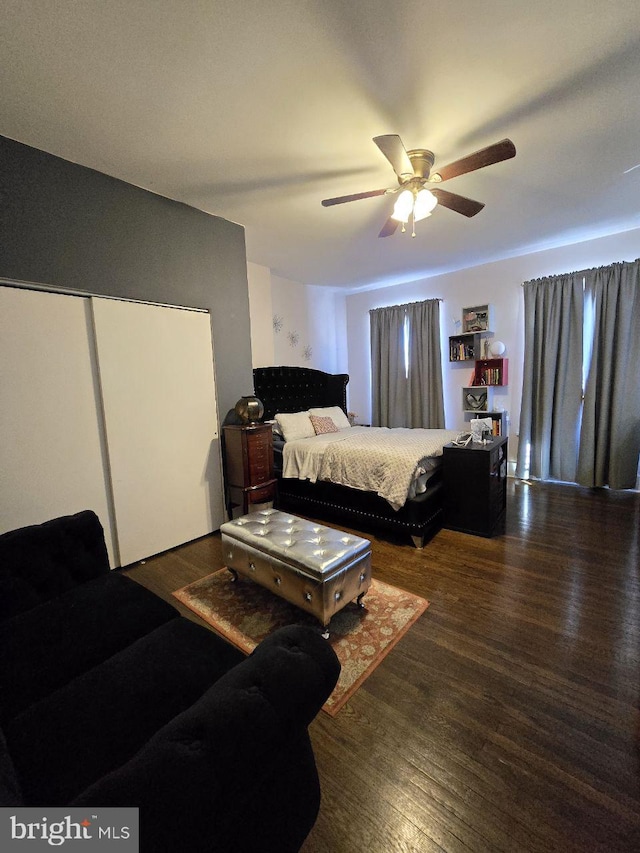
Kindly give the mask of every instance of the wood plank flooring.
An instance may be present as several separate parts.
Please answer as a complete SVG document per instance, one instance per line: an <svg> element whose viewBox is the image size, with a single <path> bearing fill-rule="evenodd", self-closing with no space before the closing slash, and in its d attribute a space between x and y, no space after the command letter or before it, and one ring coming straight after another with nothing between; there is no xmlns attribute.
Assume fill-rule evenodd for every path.
<svg viewBox="0 0 640 853"><path fill-rule="evenodd" d="M443 529L421 552L399 539L373 537L373 576L428 598L431 606L335 718L321 712L310 727L324 795L320 815L302 853L469 853L640 851L640 495L509 480L506 534L489 540ZM214 534L128 570L137 580L169 599L171 591L223 565L219 535Z"/></svg>

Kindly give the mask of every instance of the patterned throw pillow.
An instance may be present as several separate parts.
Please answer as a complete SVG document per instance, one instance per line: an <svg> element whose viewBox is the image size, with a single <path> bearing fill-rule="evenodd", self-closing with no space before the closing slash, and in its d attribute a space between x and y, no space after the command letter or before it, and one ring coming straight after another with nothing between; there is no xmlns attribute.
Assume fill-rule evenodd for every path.
<svg viewBox="0 0 640 853"><path fill-rule="evenodd" d="M317 416L311 415L310 419L315 431L316 435L332 433L339 431L333 420L329 417Z"/></svg>
<svg viewBox="0 0 640 853"><path fill-rule="evenodd" d="M333 421L338 430L352 427L351 424L343 410L338 406L330 407L310 408L309 413L312 416L330 417Z"/></svg>

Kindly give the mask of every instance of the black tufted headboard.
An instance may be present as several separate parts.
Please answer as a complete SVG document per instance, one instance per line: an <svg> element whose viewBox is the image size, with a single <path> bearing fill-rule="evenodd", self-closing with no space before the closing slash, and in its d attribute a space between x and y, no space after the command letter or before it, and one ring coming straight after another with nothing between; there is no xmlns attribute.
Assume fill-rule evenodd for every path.
<svg viewBox="0 0 640 853"><path fill-rule="evenodd" d="M254 369L254 392L264 405L264 420L273 419L276 412L290 412L305 411L311 407L340 406L346 414L346 389L349 379L348 374L331 374L310 368L290 366L274 366Z"/></svg>

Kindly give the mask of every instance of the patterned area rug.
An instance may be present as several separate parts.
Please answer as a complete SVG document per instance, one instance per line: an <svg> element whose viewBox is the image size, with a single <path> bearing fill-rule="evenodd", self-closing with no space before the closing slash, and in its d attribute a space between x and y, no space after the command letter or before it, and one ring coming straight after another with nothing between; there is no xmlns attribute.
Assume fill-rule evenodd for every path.
<svg viewBox="0 0 640 853"><path fill-rule="evenodd" d="M330 624L330 642L342 664L342 670L337 686L322 709L334 716L430 604L424 599L374 579L371 586L363 600L364 609L351 602L333 617ZM250 653L261 640L278 628L287 624L308 624L321 630L319 622L313 617L251 581L240 578L234 584L225 568L174 592L174 596L242 651Z"/></svg>

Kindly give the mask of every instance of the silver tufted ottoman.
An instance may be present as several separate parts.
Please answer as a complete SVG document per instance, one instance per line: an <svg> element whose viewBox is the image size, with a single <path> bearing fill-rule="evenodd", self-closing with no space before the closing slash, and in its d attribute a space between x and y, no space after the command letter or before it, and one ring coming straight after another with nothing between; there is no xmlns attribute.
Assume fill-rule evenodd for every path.
<svg viewBox="0 0 640 853"><path fill-rule="evenodd" d="M221 529L224 556L227 567L236 579L238 574L248 577L295 605L314 615L320 621L328 637L327 627L332 616L354 599L362 607L362 598L371 584L371 544L369 540L311 522L274 509L268 509L248 514L222 524Z"/></svg>

